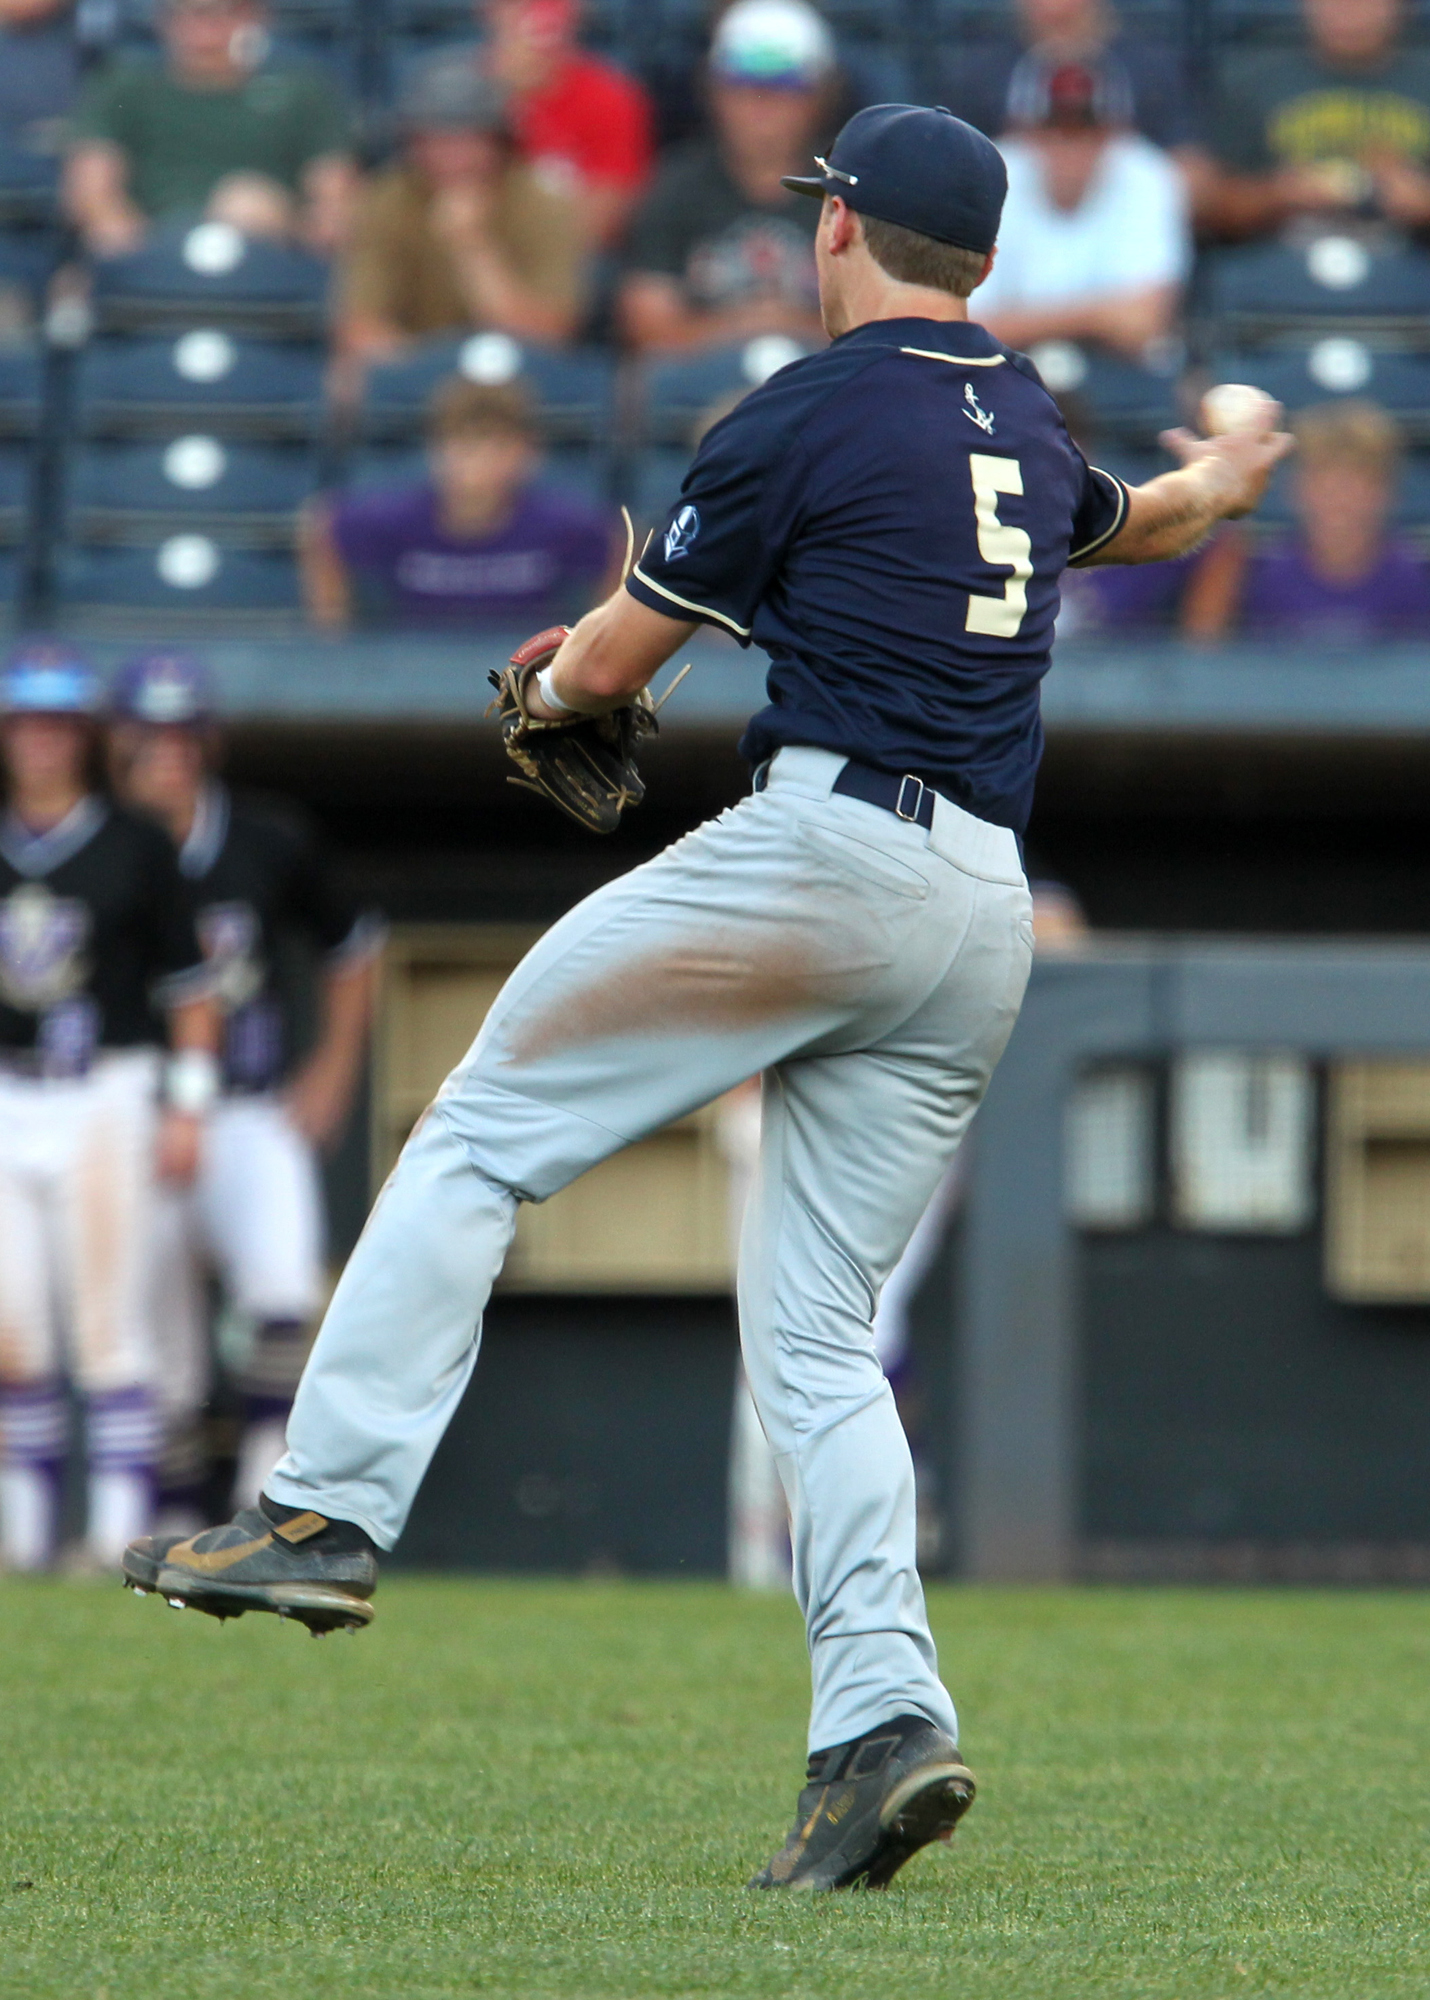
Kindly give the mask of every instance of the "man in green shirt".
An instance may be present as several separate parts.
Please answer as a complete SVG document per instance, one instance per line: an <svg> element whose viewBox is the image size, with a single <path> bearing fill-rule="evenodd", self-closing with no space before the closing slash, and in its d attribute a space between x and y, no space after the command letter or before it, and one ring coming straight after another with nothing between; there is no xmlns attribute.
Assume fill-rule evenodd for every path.
<svg viewBox="0 0 1430 2000"><path fill-rule="evenodd" d="M321 252L333 249L344 233L355 177L345 110L325 79L311 71L265 66L266 20L260 0L165 0L157 19L165 53L162 65L121 61L95 78L78 112L65 180L65 203L93 254L119 255L138 247L151 221L181 215L227 219L247 233L296 236Z"/></svg>

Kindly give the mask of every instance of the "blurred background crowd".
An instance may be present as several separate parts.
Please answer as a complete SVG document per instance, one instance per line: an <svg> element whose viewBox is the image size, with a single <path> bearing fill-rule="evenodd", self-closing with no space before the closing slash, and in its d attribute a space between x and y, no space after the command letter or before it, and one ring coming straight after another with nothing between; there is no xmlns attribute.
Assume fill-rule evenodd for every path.
<svg viewBox="0 0 1430 2000"><path fill-rule="evenodd" d="M1409 0L1142 0L1122 11L1092 0L738 0L723 9L677 0L342 0L4 0L0 18L0 587L23 614L81 623L160 610L234 629L518 624L585 604L609 574L618 502L645 526L665 508L700 429L775 368L820 341L811 244L816 211L780 188L862 103L893 99L943 103L998 139L1011 176L998 263L972 308L999 336L1033 354L1086 450L1136 478L1158 468L1157 436L1208 378L1258 381L1296 413L1308 446L1260 521L1175 570L1076 578L1064 630L1179 630L1196 639L1334 629L1347 638L1403 633L1424 608L1430 424L1430 55Z"/></svg>

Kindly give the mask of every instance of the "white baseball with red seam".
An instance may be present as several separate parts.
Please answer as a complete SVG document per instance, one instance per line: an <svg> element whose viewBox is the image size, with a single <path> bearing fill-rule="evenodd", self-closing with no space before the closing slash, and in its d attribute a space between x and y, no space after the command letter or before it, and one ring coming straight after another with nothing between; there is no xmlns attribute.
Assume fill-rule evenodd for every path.
<svg viewBox="0 0 1430 2000"><path fill-rule="evenodd" d="M1210 437L1237 432L1270 432L1277 427L1279 408L1274 398L1259 388L1246 384L1227 383L1211 387L1201 399L1199 415L1203 432Z"/></svg>

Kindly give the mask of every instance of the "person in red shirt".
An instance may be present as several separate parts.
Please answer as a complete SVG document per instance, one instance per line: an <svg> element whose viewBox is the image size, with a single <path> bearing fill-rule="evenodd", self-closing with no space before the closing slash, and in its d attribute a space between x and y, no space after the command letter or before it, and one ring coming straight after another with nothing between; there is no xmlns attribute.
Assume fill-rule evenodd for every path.
<svg viewBox="0 0 1430 2000"><path fill-rule="evenodd" d="M509 90L508 117L523 153L546 176L563 179L579 191L591 240L604 245L616 238L649 176L653 155L651 107L643 87L619 68L581 48L577 40L581 11L580 0L477 0L477 20L487 33L481 56L485 70Z"/></svg>

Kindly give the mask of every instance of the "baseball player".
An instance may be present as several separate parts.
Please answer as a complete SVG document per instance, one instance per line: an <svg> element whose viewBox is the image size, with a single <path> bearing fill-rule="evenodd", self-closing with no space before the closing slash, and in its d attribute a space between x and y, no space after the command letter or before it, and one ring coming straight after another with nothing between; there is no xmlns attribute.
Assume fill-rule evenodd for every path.
<svg viewBox="0 0 1430 2000"><path fill-rule="evenodd" d="M107 803L90 785L98 686L80 660L37 645L20 652L0 682L0 754L8 790L0 837L0 1530L5 1564L24 1571L47 1568L55 1556L59 1490L70 1428L65 1376L82 1401L88 1460L87 1551L107 1569L149 1519L156 1444L152 1331L147 1315L145 1249L155 1171L181 1181L195 1170L200 1120L216 1082L217 1019L170 843L158 828ZM167 1009L174 1053L161 1079L164 1025L155 1002Z"/></svg>
<svg viewBox="0 0 1430 2000"><path fill-rule="evenodd" d="M780 370L704 437L667 525L622 586L555 647L532 640L503 679L507 749L541 769L541 731L567 730L576 749L605 739L580 717L645 714L640 690L701 621L769 652L769 700L743 738L755 775L752 795L571 910L520 964L404 1150L338 1286L300 1386L282 1459L255 1510L186 1544L143 1542L125 1556L131 1582L221 1614L261 1606L323 1624L367 1622L378 1550L390 1548L475 1362L480 1318L523 1200L543 1199L600 1159L759 1071L765 1077L761 1161L742 1236L739 1296L745 1369L790 1502L795 1590L806 1619L814 1687L807 1782L787 1844L754 1879L763 1888L882 1886L917 1849L950 1831L974 1795L929 1632L917 1569L911 1459L871 1338L875 1300L966 1128L1015 1021L1031 959L1030 900L1018 848L1041 748L1038 699L1066 564L1167 558L1256 503L1290 440L1262 429L1203 441L1170 433L1182 466L1134 491L1085 463L1032 367L968 321L966 299L990 268L1006 181L998 150L951 114L895 104L860 111L796 190L822 199L816 251L829 348Z"/></svg>
<svg viewBox="0 0 1430 2000"><path fill-rule="evenodd" d="M209 1383L205 1271L217 1268L230 1308L241 1316L248 1352L241 1375L245 1418L234 1492L238 1504L251 1505L283 1448L284 1428L324 1290L324 1228L318 1156L346 1124L364 1056L382 925L344 895L310 828L292 810L234 797L213 773L220 745L212 683L201 662L188 654L153 651L123 666L110 689L110 764L116 788L128 805L157 817L172 837L223 1017L223 1088L208 1117L200 1168L191 1187L161 1195L155 1235L155 1306L161 1353L160 1388L171 1446L181 1454L193 1438ZM295 1074L294 993L276 975L279 941L297 935L322 954L321 1033Z"/></svg>

